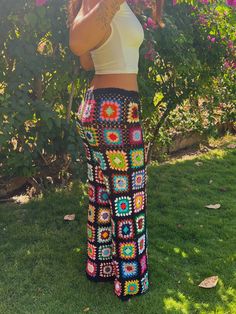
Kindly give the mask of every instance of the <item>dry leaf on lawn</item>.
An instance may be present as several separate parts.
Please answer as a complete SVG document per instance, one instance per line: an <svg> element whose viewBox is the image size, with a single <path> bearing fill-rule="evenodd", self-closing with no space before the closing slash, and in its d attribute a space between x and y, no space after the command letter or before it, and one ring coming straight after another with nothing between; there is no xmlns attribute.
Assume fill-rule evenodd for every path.
<svg viewBox="0 0 236 314"><path fill-rule="evenodd" d="M203 162L197 161L199 162L195 162L195 165L199 166L203 164Z"/></svg>
<svg viewBox="0 0 236 314"><path fill-rule="evenodd" d="M210 288L215 287L218 281L218 276L210 276L212 277L208 277L203 280L203 281L197 286L205 288Z"/></svg>
<svg viewBox="0 0 236 314"><path fill-rule="evenodd" d="M75 220L75 214L69 214L71 215L66 215L64 216L64 220L69 220L70 221Z"/></svg>
<svg viewBox="0 0 236 314"><path fill-rule="evenodd" d="M230 143L232 144L227 145L227 148L236 148L236 144Z"/></svg>
<svg viewBox="0 0 236 314"><path fill-rule="evenodd" d="M210 205L206 205L205 207L211 209L218 209L222 206L219 204L208 204Z"/></svg>

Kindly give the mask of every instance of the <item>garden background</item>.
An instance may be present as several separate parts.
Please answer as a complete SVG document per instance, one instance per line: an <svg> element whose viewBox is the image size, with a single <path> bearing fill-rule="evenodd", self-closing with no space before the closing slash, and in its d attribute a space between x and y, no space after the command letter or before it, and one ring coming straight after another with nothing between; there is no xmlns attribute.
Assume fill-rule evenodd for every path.
<svg viewBox="0 0 236 314"><path fill-rule="evenodd" d="M236 56L236 1L165 1L163 18L166 26L161 30L151 19L150 1L144 1L147 7L143 13L139 9L138 1L129 0L129 5L136 13L145 30L145 39L140 48L139 71L138 80L142 106L142 115L149 168L149 195L150 263L153 270L153 291L146 299L122 308L123 313L132 311L139 313L141 308L150 313L236 313L235 288L235 257L233 243L235 236L235 144L236 86L235 82ZM109 313L108 303L112 294L107 286L98 287L92 300L91 295L95 288L82 278L83 268L80 253L85 254L86 189L87 171L84 151L77 131L76 114L94 72L84 70L80 64L78 56L73 55L68 46L68 29L66 25L66 0L12 1L1 0L0 21L0 182L0 236L2 276L0 291L0 313L80 313L84 311ZM215 291L204 291L204 295L192 285L208 274L210 269L220 272L222 277ZM179 148L189 148L193 154L192 159L172 163L174 156L183 154ZM63 214L77 212L76 221L65 224L62 218ZM203 206L220 202L220 210L210 211ZM100 302L100 296L107 288L106 305ZM24 204L22 194L33 200ZM85 284L88 290L81 290ZM117 310L114 302L113 313Z"/></svg>

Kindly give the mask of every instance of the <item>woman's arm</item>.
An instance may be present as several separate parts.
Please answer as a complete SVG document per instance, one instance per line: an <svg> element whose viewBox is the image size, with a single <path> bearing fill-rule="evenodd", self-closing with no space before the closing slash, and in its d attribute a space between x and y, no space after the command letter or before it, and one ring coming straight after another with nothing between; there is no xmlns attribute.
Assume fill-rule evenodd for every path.
<svg viewBox="0 0 236 314"><path fill-rule="evenodd" d="M116 12L119 10L120 6L125 0L87 0L86 4L89 8L89 12L84 13L83 10L80 10L73 22L69 32L69 46L72 52L77 55L81 55L94 48L104 37L110 26L111 21Z"/></svg>
<svg viewBox="0 0 236 314"><path fill-rule="evenodd" d="M83 69L87 71L92 70L94 69L94 65L93 61L91 57L91 53L89 52L87 52L79 56L80 60L80 63L83 68Z"/></svg>
<svg viewBox="0 0 236 314"><path fill-rule="evenodd" d="M159 24L160 27L163 28L165 27L165 24L162 19L163 10L165 2L165 0L156 0L156 3L153 5L152 10L152 17L154 21L158 24Z"/></svg>

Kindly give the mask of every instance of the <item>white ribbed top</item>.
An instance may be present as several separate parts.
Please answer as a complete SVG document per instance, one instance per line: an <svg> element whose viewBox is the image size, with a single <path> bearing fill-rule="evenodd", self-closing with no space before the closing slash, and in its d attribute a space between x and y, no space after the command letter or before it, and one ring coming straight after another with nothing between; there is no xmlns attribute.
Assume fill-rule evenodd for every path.
<svg viewBox="0 0 236 314"><path fill-rule="evenodd" d="M90 50L94 65L95 69L95 74L124 73L138 73L139 49L144 39L144 31L142 26L138 19L131 9L126 1L121 4L120 8L113 17L111 24L111 33L109 37L101 46L94 50Z"/></svg>

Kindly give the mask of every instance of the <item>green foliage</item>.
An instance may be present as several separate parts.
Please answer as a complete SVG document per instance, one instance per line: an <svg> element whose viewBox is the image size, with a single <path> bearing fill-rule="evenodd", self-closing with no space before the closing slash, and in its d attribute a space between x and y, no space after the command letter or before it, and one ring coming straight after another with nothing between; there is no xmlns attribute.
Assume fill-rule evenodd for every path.
<svg viewBox="0 0 236 314"><path fill-rule="evenodd" d="M62 158L68 153L72 161L76 161L82 151L81 142L76 129L76 111L87 82L87 77L78 64L79 58L74 56L68 48L68 31L65 26L65 1L53 1L46 7L36 7L33 0L28 2L21 0L4 2L1 9L0 18L0 35L2 39L0 46L3 58L0 59L0 67L4 70L0 72L0 80L3 90L0 100L0 157L4 162L2 169L3 174L12 175L33 176L44 166L50 166L55 159ZM71 110L68 110L69 98L72 92L72 83L75 91Z"/></svg>
<svg viewBox="0 0 236 314"><path fill-rule="evenodd" d="M72 54L68 46L68 30L66 26L66 0L52 0L40 7L35 6L35 1L10 0L2 2L0 14L0 49L1 53L0 64L0 148L1 172L7 175L33 176L45 167L50 168L55 160L62 160L62 166L68 158L74 163L84 160L82 145L76 127L76 113L93 73L84 71L80 65L78 57ZM231 123L235 118L235 68L223 66L227 56L227 62L233 61L235 54L235 12L218 0L215 6L199 5L196 11L188 2L173 6L170 2L166 2L164 17L166 28L154 30L150 27L145 30L145 39L140 49L139 75L138 79L142 104L144 125L146 141L156 144L169 142L172 131L179 128L186 131L190 129L215 131L216 123L221 122ZM156 56L151 60L146 58L147 52L153 49ZM139 17L142 23L147 22L148 10ZM199 15L208 17L206 24L199 23ZM204 107L196 106L198 98L204 99ZM216 37L216 42L210 44L208 35ZM232 43L229 49L229 39ZM203 112L207 119L203 119Z"/></svg>
<svg viewBox="0 0 236 314"><path fill-rule="evenodd" d="M166 2L164 17L166 28L153 31L151 27L146 30L146 35L150 49L157 52L152 59L145 62L140 62L140 80L142 99L144 110L146 133L147 141L155 140L157 144L168 143L173 129L180 129L184 132L195 129L202 133L206 131L212 135L217 131L217 125L227 121L230 125L235 119L235 109L236 105L235 90L236 43L235 32L235 11L225 5L222 0L210 5L197 4L194 0L195 7L190 5L190 1L182 1L187 3L173 6L170 2ZM234 67L225 67L225 62L231 60ZM198 100L204 100L205 106L200 106ZM146 47L142 45L142 52L146 54ZM212 37L215 41L211 42Z"/></svg>

